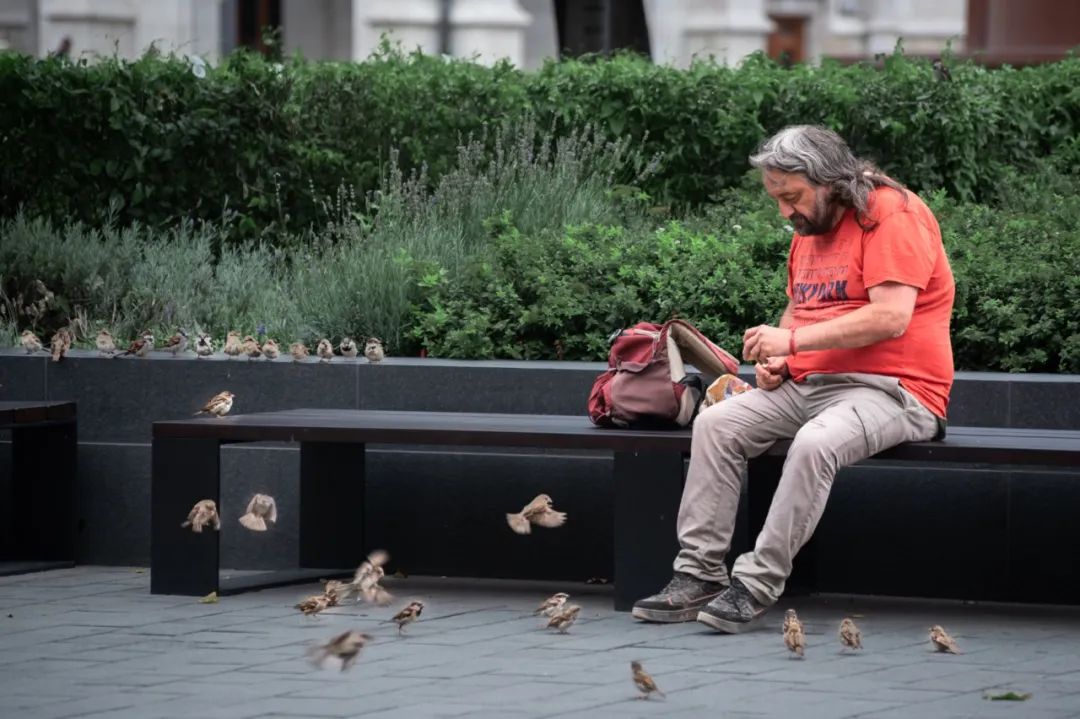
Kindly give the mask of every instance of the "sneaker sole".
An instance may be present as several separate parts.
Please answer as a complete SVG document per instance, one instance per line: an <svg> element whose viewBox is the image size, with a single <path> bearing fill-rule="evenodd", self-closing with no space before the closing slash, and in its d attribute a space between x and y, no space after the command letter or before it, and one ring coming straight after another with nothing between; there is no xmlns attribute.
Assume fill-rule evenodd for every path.
<svg viewBox="0 0 1080 719"><path fill-rule="evenodd" d="M699 617L700 609L721 593L717 592L704 598L700 603L688 608L676 610L653 609L640 607L634 607L630 613L633 618L649 622L660 623L679 623L693 621Z"/></svg>
<svg viewBox="0 0 1080 719"><path fill-rule="evenodd" d="M716 617L701 610L697 615L696 620L699 622L719 631L730 634L739 634L755 630L761 627L763 623L765 612L759 615L748 622L743 623L739 622L734 622Z"/></svg>

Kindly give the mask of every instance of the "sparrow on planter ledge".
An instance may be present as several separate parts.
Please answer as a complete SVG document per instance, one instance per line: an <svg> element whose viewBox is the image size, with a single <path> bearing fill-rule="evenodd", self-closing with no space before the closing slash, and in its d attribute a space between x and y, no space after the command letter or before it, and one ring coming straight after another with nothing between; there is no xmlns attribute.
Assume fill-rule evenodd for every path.
<svg viewBox="0 0 1080 719"><path fill-rule="evenodd" d="M27 354L31 354L35 352L39 352L43 350L43 344L36 334L30 330L24 330L20 336L20 340L21 346L26 350Z"/></svg>
<svg viewBox="0 0 1080 719"><path fill-rule="evenodd" d="M267 339L261 348L262 352L266 359L271 360L276 360L280 354L280 350L276 341L272 339Z"/></svg>
<svg viewBox="0 0 1080 719"><path fill-rule="evenodd" d="M66 328L62 328L53 335L51 340L52 362L59 362L67 353L70 349L74 338L70 330Z"/></svg>
<svg viewBox="0 0 1080 719"><path fill-rule="evenodd" d="M110 357L115 353L116 349L115 342L110 332L106 329L101 329L96 338L95 344L100 356L105 356Z"/></svg>
<svg viewBox="0 0 1080 719"><path fill-rule="evenodd" d="M329 340L324 338L319 341L316 352L322 362L330 362L334 356L333 346Z"/></svg>
<svg viewBox="0 0 1080 719"><path fill-rule="evenodd" d="M213 339L208 335L204 333L200 333L196 340L195 351L198 358L207 357L213 355L214 351Z"/></svg>
<svg viewBox="0 0 1080 719"><path fill-rule="evenodd" d="M133 355L140 358L145 358L154 346L154 336L149 332L144 332L141 338L134 341L129 345L128 349L116 356L120 356Z"/></svg>
<svg viewBox="0 0 1080 719"><path fill-rule="evenodd" d="M240 332L235 330L228 333L223 349L224 353L231 358L238 356L243 352L244 348Z"/></svg>
<svg viewBox="0 0 1080 719"><path fill-rule="evenodd" d="M309 356L309 348L302 342L295 342L289 345L289 349L293 360L297 362L301 362Z"/></svg>
<svg viewBox="0 0 1080 719"><path fill-rule="evenodd" d="M352 338L346 337L341 340L339 347L339 351L343 357L354 358L358 356L358 348L355 341Z"/></svg>
<svg viewBox="0 0 1080 719"><path fill-rule="evenodd" d="M364 355L370 363L377 363L382 361L385 357L385 351L382 341L375 337L370 337L366 342L364 350Z"/></svg>
<svg viewBox="0 0 1080 719"><path fill-rule="evenodd" d="M159 350L169 352L176 356L182 353L187 349L188 341L188 337L185 331L180 329L170 338L166 342Z"/></svg>

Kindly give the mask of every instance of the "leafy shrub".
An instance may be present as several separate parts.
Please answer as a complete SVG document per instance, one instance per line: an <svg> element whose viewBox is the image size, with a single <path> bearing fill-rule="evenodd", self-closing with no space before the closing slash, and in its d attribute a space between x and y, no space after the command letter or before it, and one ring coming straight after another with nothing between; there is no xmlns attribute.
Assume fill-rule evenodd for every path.
<svg viewBox="0 0 1080 719"><path fill-rule="evenodd" d="M494 152L494 127L526 115L566 136L592 125L608 142L626 137L647 156L664 155L663 166L640 186L657 204L700 205L741 180L748 155L766 135L789 123L818 122L836 129L861 153L919 192L943 187L957 199L987 201L1006 167L1031 167L1035 159L1062 151L1080 155L1080 56L1029 68L990 70L966 62L953 67L952 82L938 82L927 61L892 54L879 69L869 64L781 67L758 55L734 69L701 61L688 70L654 65L634 55L550 62L537 72L524 73L504 63L489 67L384 48L362 63L309 62L296 58L279 65L249 53L234 53L200 79L186 59L151 54L134 62L108 59L94 65L35 59L10 53L0 56L0 215L9 217L21 207L63 223L75 218L99 226L107 220L171 225L180 220L231 217L229 237L273 239L321 225L323 199L345 186L361 198L379 187L393 148L406 175L421 168L432 184L456 166L458 146L469 138L485 138L484 150Z"/></svg>

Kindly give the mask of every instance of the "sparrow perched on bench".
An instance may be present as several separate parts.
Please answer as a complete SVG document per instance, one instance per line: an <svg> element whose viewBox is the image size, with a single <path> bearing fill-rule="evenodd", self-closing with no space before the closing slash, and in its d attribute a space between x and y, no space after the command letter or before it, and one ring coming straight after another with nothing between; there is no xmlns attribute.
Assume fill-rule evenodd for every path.
<svg viewBox="0 0 1080 719"><path fill-rule="evenodd" d="M289 345L289 349L293 360L299 362L305 360L309 355L309 348L302 342L295 342Z"/></svg>
<svg viewBox="0 0 1080 719"><path fill-rule="evenodd" d="M355 341L352 338L346 337L341 340L339 347L339 351L343 357L354 358L358 355L358 349Z"/></svg>
<svg viewBox="0 0 1080 719"><path fill-rule="evenodd" d="M212 338L208 335L204 333L200 333L197 337L195 347L195 351L198 358L212 356L214 352L214 346Z"/></svg>
<svg viewBox="0 0 1080 719"><path fill-rule="evenodd" d="M231 358L238 356L244 351L243 343L240 332L233 330L228 333L223 349L224 353Z"/></svg>
<svg viewBox="0 0 1080 719"><path fill-rule="evenodd" d="M317 345L316 352L321 361L325 362L329 362L334 358L333 345L329 340L324 338L319 341Z"/></svg>
<svg viewBox="0 0 1080 719"><path fill-rule="evenodd" d="M27 354L42 351L43 347L41 340L37 337L35 333L30 330L24 330L20 336L20 341L21 345L25 350Z"/></svg>
<svg viewBox="0 0 1080 719"><path fill-rule="evenodd" d="M944 653L959 654L961 653L955 640L939 625L933 625L929 631L929 637L936 650Z"/></svg>
<svg viewBox="0 0 1080 719"><path fill-rule="evenodd" d="M385 357L385 352L383 342L379 339L375 337L371 337L366 340L364 351L364 356L368 359L369 363L377 363L382 361Z"/></svg>
<svg viewBox="0 0 1080 719"><path fill-rule="evenodd" d="M573 624L581 610L580 605L566 605L554 613L551 617L547 625L548 628L555 628L559 630L559 633L566 633L567 629Z"/></svg>
<svg viewBox="0 0 1080 719"><path fill-rule="evenodd" d="M186 350L188 343L188 337L185 331L180 328L172 337L167 340L160 350L172 353L175 356L181 354Z"/></svg>
<svg viewBox="0 0 1080 719"><path fill-rule="evenodd" d="M266 531L267 527L266 522L276 523L277 515L276 502L272 496L257 493L252 497L247 506L245 513L238 519L242 526L253 531Z"/></svg>
<svg viewBox="0 0 1080 719"><path fill-rule="evenodd" d="M542 615L550 618L552 615L563 607L569 598L568 594L560 592L553 595L540 604L534 612L534 616Z"/></svg>
<svg viewBox="0 0 1080 719"><path fill-rule="evenodd" d="M210 525L216 530L220 530L220 520L215 501L210 499L205 499L199 501L194 505L187 518L181 525L182 529L190 526L193 532L198 533L202 533L204 527Z"/></svg>
<svg viewBox="0 0 1080 719"><path fill-rule="evenodd" d="M231 409L235 395L228 391L223 391L210 399L199 411L195 413L195 416L204 413L210 414L220 418L226 415Z"/></svg>
<svg viewBox="0 0 1080 719"><path fill-rule="evenodd" d="M52 362L59 362L67 353L70 350L74 337L71 331L66 328L60 328L53 336L51 340Z"/></svg>
<svg viewBox="0 0 1080 719"><path fill-rule="evenodd" d="M276 341L272 339L267 339L263 344L262 348L261 348L263 356L268 360L276 360L280 354L280 350Z"/></svg>
<svg viewBox="0 0 1080 719"><path fill-rule="evenodd" d="M417 620L422 612L424 605L421 601L413 600L393 617L393 621L398 624L399 635L403 635L405 626Z"/></svg>
<svg viewBox="0 0 1080 719"><path fill-rule="evenodd" d="M801 622L798 618L794 609L788 609L785 613L785 617L783 625L783 631L785 644L792 655L796 655L800 658L804 658L805 646L806 646L804 630Z"/></svg>
<svg viewBox="0 0 1080 719"><path fill-rule="evenodd" d="M862 650L861 637L861 632L851 618L844 618L841 623L839 630L839 637L843 648L849 648L855 650Z"/></svg>
<svg viewBox="0 0 1080 719"><path fill-rule="evenodd" d="M526 535L531 533L531 525L535 524L542 527L555 528L563 525L567 517L566 513L556 511L552 509L552 500L547 494L541 494L536 497L518 513L507 513L506 518L511 529L518 534Z"/></svg>
<svg viewBox="0 0 1080 719"><path fill-rule="evenodd" d="M372 636L355 630L351 630L338 635L325 644L311 649L309 653L314 664L321 668L328 658L333 657L341 660L341 671L343 672L350 668L356 660L366 643L372 640Z"/></svg>
<svg viewBox="0 0 1080 719"><path fill-rule="evenodd" d="M642 699L648 699L651 693L656 693L663 697L667 696L658 687L653 679L643 668L641 662L636 661L631 661L632 677L634 684L642 694L637 698Z"/></svg>
<svg viewBox="0 0 1080 719"><path fill-rule="evenodd" d="M110 332L106 329L101 329L97 335L95 342L96 347L100 356L106 356L110 357L115 353L116 349L115 342Z"/></svg>
<svg viewBox="0 0 1080 719"><path fill-rule="evenodd" d="M128 349L116 356L120 356L133 355L140 358L145 358L154 347L154 336L148 331L143 333L142 337L134 341L129 345Z"/></svg>
<svg viewBox="0 0 1080 719"><path fill-rule="evenodd" d="M261 348L259 342L252 336L249 335L244 337L242 344L242 351L248 356L249 360L257 358L261 355Z"/></svg>

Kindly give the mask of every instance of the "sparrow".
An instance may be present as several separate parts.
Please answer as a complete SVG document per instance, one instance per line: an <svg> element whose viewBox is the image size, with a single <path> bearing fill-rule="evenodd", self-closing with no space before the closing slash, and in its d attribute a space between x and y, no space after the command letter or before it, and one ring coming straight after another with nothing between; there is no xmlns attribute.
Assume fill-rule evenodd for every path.
<svg viewBox="0 0 1080 719"><path fill-rule="evenodd" d="M243 341L242 343L240 332L235 330L229 332L222 351L231 358L235 357L243 352Z"/></svg>
<svg viewBox="0 0 1080 719"><path fill-rule="evenodd" d="M267 527L266 522L276 523L277 515L276 502L272 496L257 493L251 498L243 515L239 519L240 524L251 531L266 531Z"/></svg>
<svg viewBox="0 0 1080 719"><path fill-rule="evenodd" d="M784 638L785 644L791 653L803 659L806 644L805 640L805 636L802 624L798 618L794 609L788 609L785 614L784 625Z"/></svg>
<svg viewBox="0 0 1080 719"><path fill-rule="evenodd" d="M261 348L259 342L253 337L249 335L244 338L242 345L242 350L248 356L249 360L257 358L261 355Z"/></svg>
<svg viewBox="0 0 1080 719"><path fill-rule="evenodd" d="M211 414L219 418L227 414L231 409L235 395L228 391L223 391L210 399L198 412L194 413L195 417L203 413Z"/></svg>
<svg viewBox="0 0 1080 719"><path fill-rule="evenodd" d="M331 606L331 599L326 594L323 594L309 596L293 606L307 616L313 616Z"/></svg>
<svg viewBox="0 0 1080 719"><path fill-rule="evenodd" d="M324 338L319 341L317 347L316 352L322 362L329 362L334 358L333 347L329 340Z"/></svg>
<svg viewBox="0 0 1080 719"><path fill-rule="evenodd" d="M419 601L412 601L392 618L398 624L399 635L404 635L404 627L418 619L424 607L423 603Z"/></svg>
<svg viewBox="0 0 1080 719"><path fill-rule="evenodd" d="M126 351L116 356L134 355L141 358L145 358L149 352L154 348L154 338L151 333L145 332L142 337L132 342Z"/></svg>
<svg viewBox="0 0 1080 719"><path fill-rule="evenodd" d="M195 352L199 358L211 356L214 352L214 346L212 338L208 335L204 333L200 333L196 339Z"/></svg>
<svg viewBox="0 0 1080 719"><path fill-rule="evenodd" d="M341 660L341 671L343 672L350 668L367 642L371 641L373 637L367 634L353 630L342 633L325 644L309 650L309 655L315 665L321 668L328 657L334 657Z"/></svg>
<svg viewBox="0 0 1080 719"><path fill-rule="evenodd" d="M553 595L540 604L534 612L534 616L541 615L550 617L564 606L569 597L566 593L560 592Z"/></svg>
<svg viewBox="0 0 1080 719"><path fill-rule="evenodd" d="M370 363L377 363L381 361L385 358L385 353L382 341L375 337L371 337L366 340L364 351L364 355Z"/></svg>
<svg viewBox="0 0 1080 719"><path fill-rule="evenodd" d="M43 350L43 345L40 339L30 330L24 330L20 336L21 345L25 350L27 354L31 354Z"/></svg>
<svg viewBox="0 0 1080 719"><path fill-rule="evenodd" d="M209 499L205 499L198 502L194 505L187 518L180 526L185 528L191 526L193 532L197 533L201 533L206 525L212 525L215 530L220 530L220 520L215 501Z"/></svg>
<svg viewBox="0 0 1080 719"><path fill-rule="evenodd" d="M264 343L261 349L263 355L269 360L276 360L280 354L280 350L276 341L272 339L267 339Z"/></svg>
<svg viewBox="0 0 1080 719"><path fill-rule="evenodd" d="M348 596L351 591L351 584L337 580L327 580L324 584L324 594L330 601L330 606L337 606L342 600Z"/></svg>
<svg viewBox="0 0 1080 719"><path fill-rule="evenodd" d="M166 351L171 353L175 356L181 354L187 349L188 341L188 337L185 331L180 329L159 348L162 351Z"/></svg>
<svg viewBox="0 0 1080 719"><path fill-rule="evenodd" d="M59 362L67 353L70 349L74 338L70 330L66 328L62 328L53 335L51 340L52 362Z"/></svg>
<svg viewBox="0 0 1080 719"><path fill-rule="evenodd" d="M929 638L937 651L946 653L959 654L961 653L955 641L940 625L933 625L929 631Z"/></svg>
<svg viewBox="0 0 1080 719"><path fill-rule="evenodd" d="M932 63L933 70L936 80L941 81L952 81L951 72L947 66L946 67L940 58L936 58Z"/></svg>
<svg viewBox="0 0 1080 719"><path fill-rule="evenodd" d="M358 355L358 349L356 343L352 338L346 337L341 340L339 347L339 351L343 357L354 358Z"/></svg>
<svg viewBox="0 0 1080 719"><path fill-rule="evenodd" d="M96 338L96 347L100 356L106 356L110 357L115 353L116 349L114 340L110 332L106 329L101 329Z"/></svg>
<svg viewBox="0 0 1080 719"><path fill-rule="evenodd" d="M386 606L392 599L392 595L378 584L385 575L383 567L389 560L389 554L383 550L375 550L370 553L365 561L360 564L355 573L353 581L350 583L351 591L356 593L358 601L364 601L382 606Z"/></svg>
<svg viewBox="0 0 1080 719"><path fill-rule="evenodd" d="M566 520L566 513L556 511L552 509L552 500L547 494L541 494L536 497L517 514L509 513L505 514L510 527L514 532L524 535L530 534L532 524L548 528L560 527Z"/></svg>
<svg viewBox="0 0 1080 719"><path fill-rule="evenodd" d="M567 629L574 623L581 609L580 605L566 605L552 615L547 625L548 628L554 628L558 629L560 633L566 633Z"/></svg>
<svg viewBox="0 0 1080 719"><path fill-rule="evenodd" d="M295 342L289 345L289 350L293 360L298 362L302 361L309 356L309 348L302 342Z"/></svg>
<svg viewBox="0 0 1080 719"><path fill-rule="evenodd" d="M644 671L642 664L638 661L631 661L632 677L634 684L642 694L637 698L642 699L647 699L653 691L663 697L667 696L657 686L651 675Z"/></svg>
<svg viewBox="0 0 1080 719"><path fill-rule="evenodd" d="M851 618L844 618L841 623L839 630L839 636L842 647L862 650L861 637L861 632Z"/></svg>

